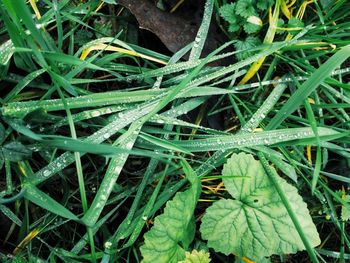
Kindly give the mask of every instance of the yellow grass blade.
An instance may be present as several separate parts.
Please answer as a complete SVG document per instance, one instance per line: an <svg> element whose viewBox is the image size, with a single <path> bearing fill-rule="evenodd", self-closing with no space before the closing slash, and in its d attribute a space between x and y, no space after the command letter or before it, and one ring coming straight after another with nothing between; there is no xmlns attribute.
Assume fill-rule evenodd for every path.
<svg viewBox="0 0 350 263"><path fill-rule="evenodd" d="M120 53L142 58L145 59L158 63L165 65L168 63L164 61L150 56L135 52L136 51L129 50L122 48L117 47L101 43L99 44L97 44L88 48L83 51L80 57L81 60L85 60L91 51L98 50L102 50L118 52Z"/></svg>
<svg viewBox="0 0 350 263"><path fill-rule="evenodd" d="M271 19L270 20L270 25L265 37L264 42L266 44L271 44L273 41L276 32L277 26L281 5L281 3L285 1L283 0L277 0L276 2L274 11ZM249 69L245 76L243 78L239 83L238 85L242 85L248 82L258 71L264 62L266 58L267 57L263 57L259 59L249 68Z"/></svg>
<svg viewBox="0 0 350 263"><path fill-rule="evenodd" d="M36 1L34 0L29 0L29 2L33 10L34 11L37 18L37 19L41 19L41 15L38 8L37 9Z"/></svg>
<svg viewBox="0 0 350 263"><path fill-rule="evenodd" d="M14 249L13 254L16 255L23 250L32 239L33 239L40 233L40 229L34 229L18 244L18 246Z"/></svg>

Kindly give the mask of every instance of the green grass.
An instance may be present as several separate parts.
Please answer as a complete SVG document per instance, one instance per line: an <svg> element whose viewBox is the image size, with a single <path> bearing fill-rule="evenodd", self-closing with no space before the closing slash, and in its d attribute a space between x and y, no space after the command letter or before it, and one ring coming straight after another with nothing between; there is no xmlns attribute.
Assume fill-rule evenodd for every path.
<svg viewBox="0 0 350 263"><path fill-rule="evenodd" d="M144 235L152 226L155 217L162 214L166 204L176 193L191 189L185 174L196 174L201 180L202 188L194 214L198 230L201 218L210 204L229 195L220 183L222 166L233 153L246 152L260 160L285 207L308 253L299 252L293 255L273 255L273 262L348 262L350 258L349 214L350 206L350 151L350 111L349 61L350 53L350 3L346 1L315 1L306 6L302 29L287 37L288 32L281 30L265 44L243 50L231 51L237 41L245 40L243 30L232 33L227 31L227 23L217 15L218 8L229 1L207 1L204 18L195 41L172 55L161 54L141 46L137 40L138 31L129 12L118 5L114 6L116 13L111 13L107 3L96 12L101 1L39 1L37 5L42 17L38 20L29 2L21 0L0 0L0 7L0 241L0 262L70 262L142 262L140 248L144 242ZM296 188L306 203L321 238L321 245L312 247L276 177L283 177ZM228 41L205 57L202 52L210 23L217 23L228 37ZM209 248L197 230L188 250L199 249L209 250L212 262L235 262L233 253L227 256ZM102 17L116 20L118 25L113 35L95 25L94 20ZM238 85L253 63L266 60L248 83ZM261 31L255 34L262 42L268 29L268 14L265 10L261 16L264 23ZM106 45L89 53L85 59L80 59L85 49L102 44ZM237 60L238 55L250 51L245 60ZM298 0L294 4L296 11L304 2ZM118 52L107 51L111 46L121 48ZM277 170L278 175L271 171L270 164ZM281 11L274 14L286 19ZM231 62L224 66L223 60Z"/></svg>

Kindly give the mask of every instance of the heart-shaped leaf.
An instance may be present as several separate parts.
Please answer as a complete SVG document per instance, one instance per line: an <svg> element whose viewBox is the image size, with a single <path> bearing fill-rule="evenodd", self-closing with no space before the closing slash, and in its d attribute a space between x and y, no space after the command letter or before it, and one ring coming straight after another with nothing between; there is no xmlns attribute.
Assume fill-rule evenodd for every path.
<svg viewBox="0 0 350 263"><path fill-rule="evenodd" d="M145 243L140 249L142 254L144 263L150 262L167 263L175 263L185 258L185 252L194 238L195 230L195 225L193 213L198 200L201 188L200 180L187 163L183 163L187 177L191 183L191 187L186 191L177 193L173 199L173 200L167 202L164 213L156 217L152 229L144 235Z"/></svg>
<svg viewBox="0 0 350 263"><path fill-rule="evenodd" d="M274 254L283 254L294 253L305 248L301 239L287 211L273 185L267 176L261 163L253 158L251 154L239 153L232 156L224 166L223 173L223 181L227 190L236 200L224 199L220 200L207 209L202 221L201 228L202 237L208 241L208 245L218 251L227 255L233 253L242 257L248 257L259 262L265 258ZM296 188L287 183L284 179L277 177L279 183L283 189L311 245L316 246L320 244L319 236L306 205L298 193Z"/></svg>

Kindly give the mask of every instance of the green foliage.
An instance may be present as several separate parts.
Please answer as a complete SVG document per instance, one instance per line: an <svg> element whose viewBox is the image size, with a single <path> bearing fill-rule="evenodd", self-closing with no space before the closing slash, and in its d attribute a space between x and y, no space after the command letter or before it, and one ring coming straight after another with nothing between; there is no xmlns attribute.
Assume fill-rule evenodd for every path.
<svg viewBox="0 0 350 263"><path fill-rule="evenodd" d="M277 27L278 27L277 33L280 34L285 33L286 31L291 34L294 35L302 30L305 26L303 21L295 17L293 17L289 19L287 23L281 18L278 19Z"/></svg>
<svg viewBox="0 0 350 263"><path fill-rule="evenodd" d="M47 262L140 262L142 254L145 262L209 262L209 245L211 259L216 262L232 262L233 255L226 256L218 251L237 253L236 261L241 263L249 260L238 256L258 257L257 262L268 262L264 255L291 253L306 248L312 262L347 262L350 245L349 234L350 201L348 190L350 108L348 77L350 1L296 1L250 0L206 1L202 23L193 42L170 56L158 52L164 47L155 40L151 50L140 45L154 39L141 31L133 13L149 18L119 3L128 2L138 8L138 1L61 0L47 1L1 0L0 9L0 213L1 229L4 233L1 242L0 261ZM209 55L203 53L210 25L218 20L211 19L216 7L222 19L220 26L231 41ZM249 65L266 57L259 71L259 80L241 85L237 84ZM275 12L274 18L269 22L269 9L275 3L274 11L284 1L293 15L303 14L302 19L286 19L285 11ZM322 239L322 247L314 251L313 246L319 243L315 228L299 193L312 212L325 211L313 218ZM260 163L247 154L235 154L236 162L225 163L223 175L218 173L229 156L240 151L260 156ZM142 1L153 8L162 2L173 7L179 0ZM299 262L304 254L281 256L282 260ZM195 173L179 160L188 160ZM292 180L294 188L278 176ZM235 45L236 53L223 49ZM278 19L278 31L281 35L273 36ZM247 164L247 171L241 167L244 159ZM203 237L198 223L202 218ZM179 6L174 15L183 10ZM17 247L18 255L11 253ZM222 179L228 191L224 191Z"/></svg>
<svg viewBox="0 0 350 263"><path fill-rule="evenodd" d="M346 206L342 206L341 217L341 218L343 221L347 221L350 220L350 195L346 195L344 199L344 201L345 201L347 205Z"/></svg>
<svg viewBox="0 0 350 263"><path fill-rule="evenodd" d="M3 145L0 149L4 158L8 160L13 162L17 162L22 160L27 159L31 157L32 151L25 146L20 142L16 141L12 141L14 142L10 142Z"/></svg>
<svg viewBox="0 0 350 263"><path fill-rule="evenodd" d="M53 213L63 217L66 218L74 220L78 220L78 217L71 212L66 208L49 196L34 186L26 183L25 188L25 197L32 202Z"/></svg>
<svg viewBox="0 0 350 263"><path fill-rule="evenodd" d="M91 31L85 30L78 30L75 34L75 42L78 44L82 45L92 40L93 34Z"/></svg>
<svg viewBox="0 0 350 263"><path fill-rule="evenodd" d="M253 55L253 53L254 52L248 51L260 45L261 43L260 39L257 37L252 36L248 36L245 40L241 41L242 40L239 40L234 44L236 49L241 52L236 54L236 55L239 60L243 60Z"/></svg>
<svg viewBox="0 0 350 263"><path fill-rule="evenodd" d="M177 193L173 199L167 202L164 213L156 217L152 229L144 235L145 243L140 249L142 254L144 263L152 262L167 263L175 263L185 258L185 252L188 248L194 237L195 229L195 225L193 213L197 203L201 189L201 185L197 176L189 166L188 164L185 164L186 170L186 175L191 184L190 188L186 191Z"/></svg>
<svg viewBox="0 0 350 263"><path fill-rule="evenodd" d="M239 0L234 3L229 3L222 5L219 9L219 13L222 18L228 23L228 30L230 33L234 33L238 32L241 28L249 35L245 40L240 40L235 44L236 50L242 50L246 48L253 48L262 42L258 37L250 35L256 33L257 33L261 30L263 23L259 16L273 4L273 1L261 1L243 0ZM239 61L249 56L253 55L253 52L243 52L236 55Z"/></svg>
<svg viewBox="0 0 350 263"><path fill-rule="evenodd" d="M344 201L344 204L341 204L341 219L342 221L346 221L350 220L350 195L345 193L345 190L342 191L340 190L336 192L336 193L339 198ZM338 203L340 202L336 199L334 200Z"/></svg>
<svg viewBox="0 0 350 263"><path fill-rule="evenodd" d="M14 48L13 44L11 40L8 40L6 41L0 45L0 65L3 66L7 64L11 58L14 52Z"/></svg>
<svg viewBox="0 0 350 263"><path fill-rule="evenodd" d="M229 3L231 4L226 4L220 7L219 12L220 16L229 23L232 24L237 24L236 6L236 3ZM234 32L236 31L231 31Z"/></svg>
<svg viewBox="0 0 350 263"><path fill-rule="evenodd" d="M241 16L245 18L247 18L251 16L255 16L257 15L256 10L253 4L254 1L252 0L238 0L236 4L236 8L235 10L236 14Z"/></svg>
<svg viewBox="0 0 350 263"><path fill-rule="evenodd" d="M243 26L244 31L249 34L256 33L261 29L262 25L261 19L259 17L258 13L267 9L272 5L272 1L263 1L241 0L236 1L238 2L225 4L220 7L219 12L220 16L229 24L228 28L229 32L233 33L236 32Z"/></svg>
<svg viewBox="0 0 350 263"><path fill-rule="evenodd" d="M271 7L274 1L272 0L258 0L256 4L258 9L262 10L266 10L270 7Z"/></svg>
<svg viewBox="0 0 350 263"><path fill-rule="evenodd" d="M253 156L249 154L241 153L239 154L233 154L224 167L222 172L223 180L227 190L234 199L221 199L208 208L203 218L200 230L204 239L208 240L208 245L216 250L221 252L227 255L233 253L243 257L248 257L258 262L268 256L275 254L284 254L293 253L305 249L297 231L290 218L286 209L259 161L254 160ZM315 226L313 223L306 206L296 188L287 183L285 180L279 177L278 180L291 204L312 246L319 246L320 240ZM244 178L233 178L236 176Z"/></svg>
<svg viewBox="0 0 350 263"><path fill-rule="evenodd" d="M207 263L211 262L209 253L203 250L197 251L198 250L193 250L190 252L185 252L185 259L178 262L179 263Z"/></svg>
<svg viewBox="0 0 350 263"><path fill-rule="evenodd" d="M2 143L5 138L5 126L4 128L3 124L0 123L0 143Z"/></svg>
<svg viewBox="0 0 350 263"><path fill-rule="evenodd" d="M262 21L256 16L249 16L246 22L243 26L245 32L249 34L255 33L259 31L261 29L262 25Z"/></svg>
<svg viewBox="0 0 350 263"><path fill-rule="evenodd" d="M104 17L99 18L101 19L95 19L94 22L94 26L96 38L109 37L113 36L112 23L112 21L111 20ZM83 42L81 43L86 43L87 41Z"/></svg>

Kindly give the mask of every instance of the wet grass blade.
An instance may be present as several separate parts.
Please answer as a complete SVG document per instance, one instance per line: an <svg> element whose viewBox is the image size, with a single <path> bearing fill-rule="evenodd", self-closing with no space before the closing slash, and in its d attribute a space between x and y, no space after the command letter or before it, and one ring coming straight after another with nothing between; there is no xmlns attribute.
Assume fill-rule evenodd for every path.
<svg viewBox="0 0 350 263"><path fill-rule="evenodd" d="M52 213L72 220L79 221L79 218L67 209L52 198L34 186L29 184L25 185L25 190L24 197L35 204L51 212Z"/></svg>
<svg viewBox="0 0 350 263"><path fill-rule="evenodd" d="M282 107L274 117L269 123L266 128L270 130L277 128L285 119L297 109L298 109L301 104L326 78L330 76L331 72L341 65L350 55L350 45L344 47L336 53L330 58L311 75L308 80L304 82L301 86Z"/></svg>
<svg viewBox="0 0 350 263"><path fill-rule="evenodd" d="M173 143L186 149L192 152L199 152L219 150L224 150L238 148L249 147L263 145L269 145L281 143L286 142L290 143L292 141L307 139L315 142L314 134L311 128L292 128L288 129L283 129L253 133L249 134L230 135L222 136L213 136L212 138L202 139L196 139L189 141L173 141ZM321 141L328 138L326 136L347 136L328 128L318 128L319 136Z"/></svg>

